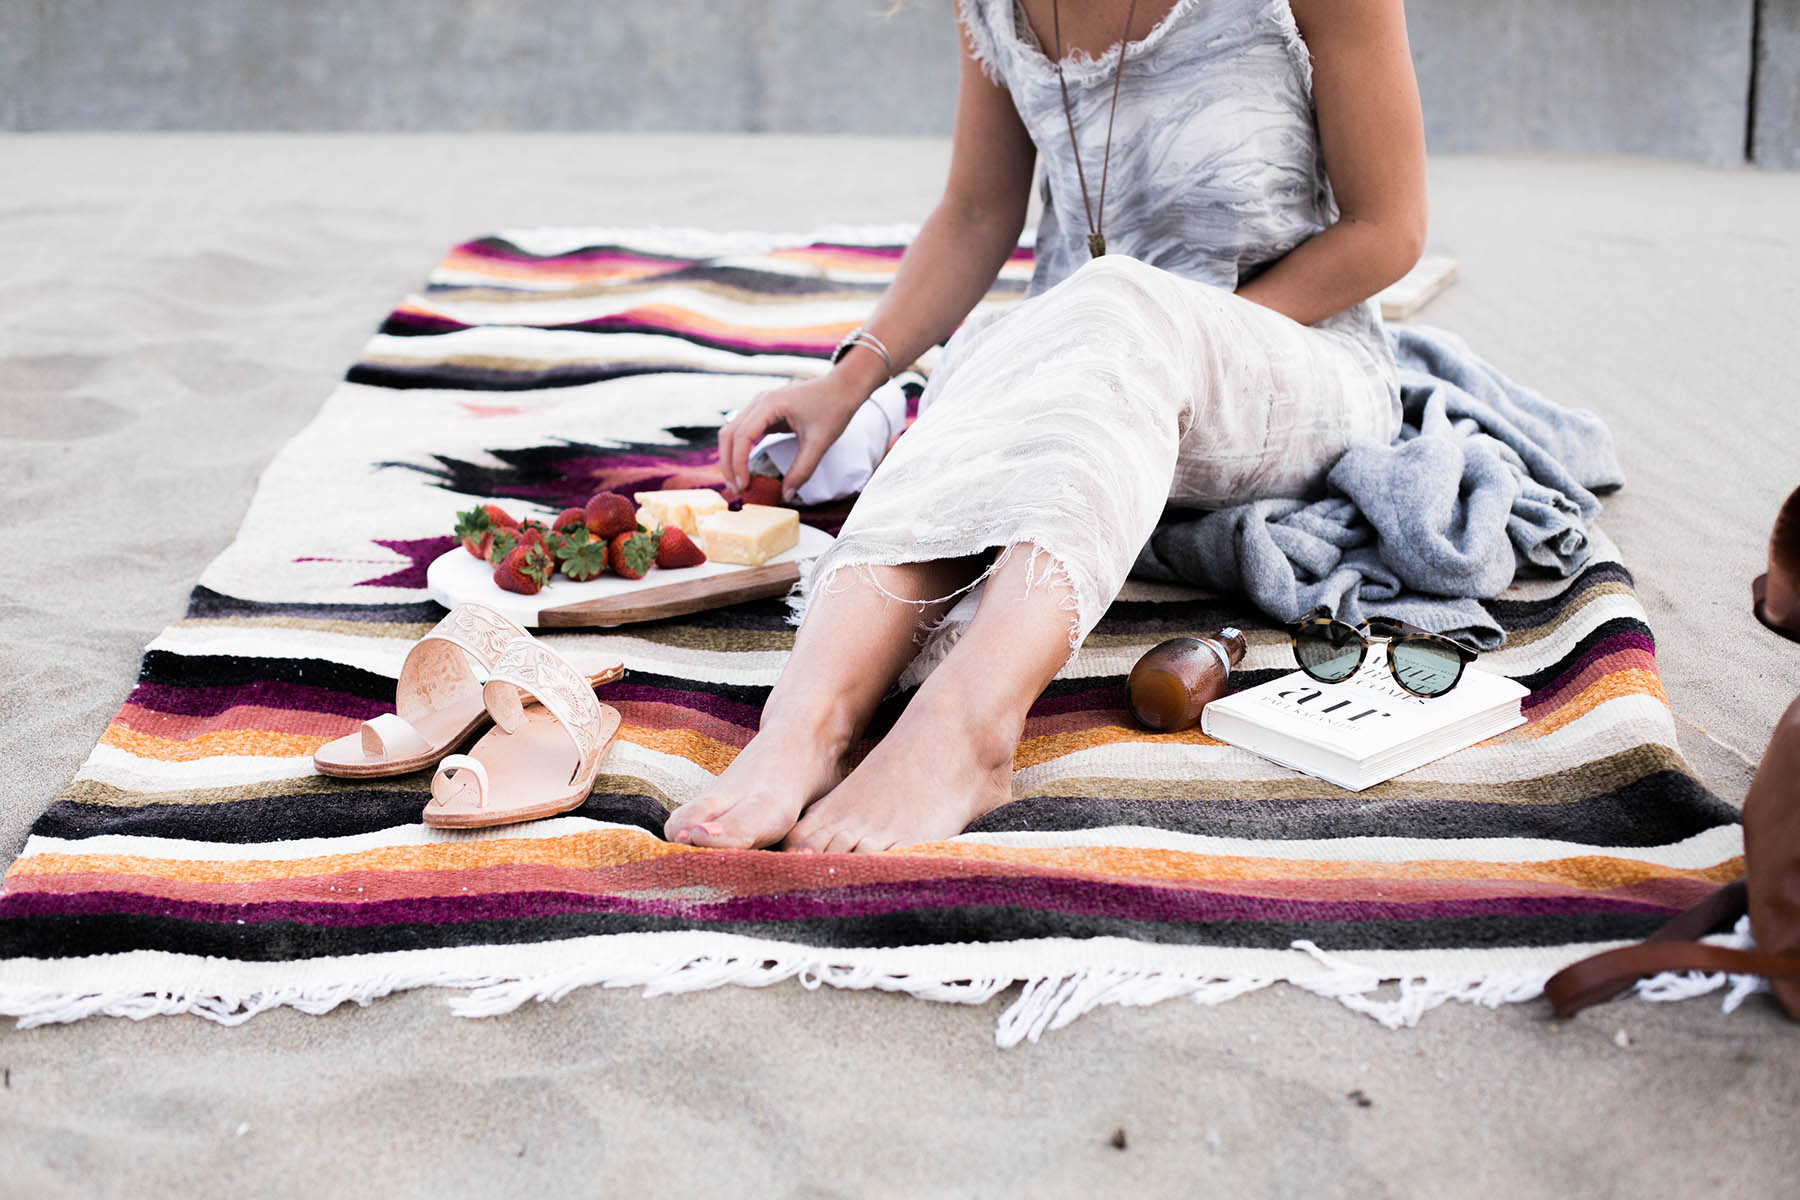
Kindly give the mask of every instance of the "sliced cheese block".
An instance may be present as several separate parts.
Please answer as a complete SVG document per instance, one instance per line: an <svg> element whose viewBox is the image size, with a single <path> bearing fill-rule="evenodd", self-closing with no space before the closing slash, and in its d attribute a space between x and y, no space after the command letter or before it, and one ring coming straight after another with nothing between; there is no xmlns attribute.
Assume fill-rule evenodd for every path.
<svg viewBox="0 0 1800 1200"><path fill-rule="evenodd" d="M798 513L790 508L745 504L738 512L717 512L700 517L698 539L710 561L753 566L761 564L798 544Z"/></svg>
<svg viewBox="0 0 1800 1200"><path fill-rule="evenodd" d="M639 523L652 530L665 525L679 527L690 535L697 534L698 519L711 513L727 511L727 503L718 492L707 489L683 489L636 493Z"/></svg>

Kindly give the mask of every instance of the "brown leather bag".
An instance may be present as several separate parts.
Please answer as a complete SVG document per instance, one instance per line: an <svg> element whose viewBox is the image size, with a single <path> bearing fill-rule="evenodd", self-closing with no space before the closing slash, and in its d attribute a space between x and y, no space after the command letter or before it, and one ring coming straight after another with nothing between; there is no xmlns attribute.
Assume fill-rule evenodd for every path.
<svg viewBox="0 0 1800 1200"><path fill-rule="evenodd" d="M1645 942L1597 954L1563 969L1547 982L1546 991L1558 1016L1565 1017L1617 996L1638 980L1665 971L1692 970L1762 975L1769 980L1776 1001L1788 1015L1800 1021L1800 702L1798 698L1781 717L1743 805L1746 877L1716 891L1666 925ZM1758 950L1754 952L1715 946L1691 940L1730 927L1747 909Z"/></svg>

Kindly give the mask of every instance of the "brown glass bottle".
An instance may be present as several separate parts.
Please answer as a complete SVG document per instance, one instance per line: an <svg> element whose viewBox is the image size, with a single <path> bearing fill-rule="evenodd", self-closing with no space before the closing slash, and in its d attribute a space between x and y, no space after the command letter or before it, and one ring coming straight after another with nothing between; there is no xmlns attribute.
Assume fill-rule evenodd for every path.
<svg viewBox="0 0 1800 1200"><path fill-rule="evenodd" d="M1133 716L1143 726L1158 731L1178 731L1198 723L1203 706L1224 693L1230 672L1242 659L1248 646L1244 635L1236 628L1228 627L1201 637L1177 637L1162 642L1144 654L1134 666L1127 680L1128 703Z"/></svg>

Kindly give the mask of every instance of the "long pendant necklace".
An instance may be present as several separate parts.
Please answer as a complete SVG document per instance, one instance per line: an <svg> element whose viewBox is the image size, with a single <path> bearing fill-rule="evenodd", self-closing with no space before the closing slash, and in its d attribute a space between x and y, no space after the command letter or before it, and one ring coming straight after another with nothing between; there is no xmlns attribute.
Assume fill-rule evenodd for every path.
<svg viewBox="0 0 1800 1200"><path fill-rule="evenodd" d="M1057 0L1052 0L1056 66L1069 133L1089 231L1088 242L1091 256L1097 258L1107 253L1103 228L1104 205L1110 160L1110 145L1129 32L1137 0L1131 0L1124 29L1119 42L1119 64L1116 72L1104 150L1098 212L1091 206L1074 127L1071 104L1062 64L1063 53L1060 32L1060 12Z"/></svg>

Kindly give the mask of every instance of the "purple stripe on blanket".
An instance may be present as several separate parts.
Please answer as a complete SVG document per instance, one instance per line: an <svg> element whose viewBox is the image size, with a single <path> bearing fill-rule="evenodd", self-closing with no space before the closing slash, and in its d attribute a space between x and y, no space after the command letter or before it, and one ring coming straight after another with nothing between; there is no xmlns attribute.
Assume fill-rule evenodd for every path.
<svg viewBox="0 0 1800 1200"><path fill-rule="evenodd" d="M197 922L257 924L279 922L348 927L433 924L560 915L613 914L665 917L703 924L780 923L939 909L1005 908L1158 923L1286 922L1324 925L1378 921L1426 921L1476 917L1549 917L1597 913L1667 915L1664 906L1595 896L1522 897L1420 902L1314 902L1062 878L1015 877L1004 879L947 879L748 897L709 902L624 895L591 896L536 892L417 898L368 904L284 902L233 904L193 903L125 892L94 892L70 895L23 893L0 897L0 919L40 916L150 915Z"/></svg>
<svg viewBox="0 0 1800 1200"><path fill-rule="evenodd" d="M709 716L731 724L750 729L759 728L761 711L760 705L738 703L718 695L621 681L601 688L598 692L600 698L609 703L651 703L672 705Z"/></svg>
<svg viewBox="0 0 1800 1200"><path fill-rule="evenodd" d="M239 685L215 687L183 687L141 682L132 692L126 703L158 712L195 717L212 717L236 707L251 706L348 717L361 721L393 710L393 704L321 688L264 680Z"/></svg>
<svg viewBox="0 0 1800 1200"><path fill-rule="evenodd" d="M1522 703L1526 709L1537 707L1556 695L1570 680L1578 677L1596 661L1620 652L1637 651L1653 658L1655 653L1654 640L1644 633L1632 631L1620 633L1597 642L1578 658L1557 672L1554 678L1543 682Z"/></svg>

